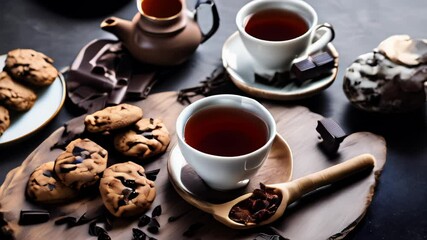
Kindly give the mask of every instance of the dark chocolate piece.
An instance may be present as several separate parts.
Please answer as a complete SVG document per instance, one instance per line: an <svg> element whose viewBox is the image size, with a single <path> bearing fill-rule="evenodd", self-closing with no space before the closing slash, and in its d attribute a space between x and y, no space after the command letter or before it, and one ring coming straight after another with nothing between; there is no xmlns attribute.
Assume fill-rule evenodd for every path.
<svg viewBox="0 0 427 240"><path fill-rule="evenodd" d="M30 225L42 223L47 222L50 218L50 214L48 211L44 210L21 210L20 214L19 225Z"/></svg>
<svg viewBox="0 0 427 240"><path fill-rule="evenodd" d="M140 217L138 223L138 227L143 227L147 225L148 225L149 221L150 223L151 218L149 216L145 215L144 215Z"/></svg>
<svg viewBox="0 0 427 240"><path fill-rule="evenodd" d="M132 238L133 236L132 240L145 240L147 236L143 231L137 228L132 228Z"/></svg>
<svg viewBox="0 0 427 240"><path fill-rule="evenodd" d="M154 234L159 232L160 225L158 221L156 220L158 219L152 218L151 218L149 223L148 224L147 230L151 233L153 233Z"/></svg>
<svg viewBox="0 0 427 240"><path fill-rule="evenodd" d="M97 236L99 237L101 235L108 235L108 232L103 228L98 225L99 222L98 221L94 221L90 223L89 228L89 235L93 236Z"/></svg>
<svg viewBox="0 0 427 240"><path fill-rule="evenodd" d="M126 86L119 86L115 88L110 93L107 102L108 105L117 105L121 103L125 99L126 93L128 87Z"/></svg>
<svg viewBox="0 0 427 240"><path fill-rule="evenodd" d="M72 64L66 78L72 82L94 87L103 91L111 91L115 86L117 81L113 75L114 66L112 65L115 55L111 49L117 48L117 45L122 44L118 41L106 40L94 40L88 44L81 50Z"/></svg>
<svg viewBox="0 0 427 240"><path fill-rule="evenodd" d="M153 210L152 213L153 214L151 214L153 218L161 215L162 211L161 205L156 206Z"/></svg>
<svg viewBox="0 0 427 240"><path fill-rule="evenodd" d="M155 76L155 71L150 69L149 71L139 72L133 73L132 77L130 81L127 89L127 93L126 97L132 99L138 99L145 98L148 94L150 91L152 86L155 82L156 77Z"/></svg>
<svg viewBox="0 0 427 240"><path fill-rule="evenodd" d="M291 73L295 76L295 80L296 84L301 85L306 81L310 79L316 79L330 73L335 66L335 59L327 52L324 52L314 55L293 64L291 68Z"/></svg>
<svg viewBox="0 0 427 240"><path fill-rule="evenodd" d="M337 151L341 142L342 142L347 135L346 134L342 129L335 121L330 118L325 118L323 119L318 121L318 126L317 124L316 131L319 133L322 140L321 144L320 144L323 150L324 150L329 154L335 154Z"/></svg>
<svg viewBox="0 0 427 240"><path fill-rule="evenodd" d="M109 105L116 105L122 103L126 98L130 98L134 100L139 100L146 97L155 83L155 76L158 69L152 66L145 64L137 63L132 57L120 41L106 40L94 40L83 47L76 58L73 62L68 72L64 74L66 78L68 94L69 98L74 105L83 110L90 113L101 109Z"/></svg>
<svg viewBox="0 0 427 240"><path fill-rule="evenodd" d="M283 87L290 83L294 81L294 77L290 75L290 72L275 72L275 74L273 76L269 75L261 75L257 73L254 74L255 78L255 82L271 86L279 87Z"/></svg>
<svg viewBox="0 0 427 240"><path fill-rule="evenodd" d="M254 74L255 80L255 82L261 83L263 84L270 85L276 80L275 77L277 75L260 74L259 74L255 72Z"/></svg>
<svg viewBox="0 0 427 240"><path fill-rule="evenodd" d="M145 174L146 178L152 181L155 181L159 172L160 172L160 169L154 169L156 170L146 171Z"/></svg>

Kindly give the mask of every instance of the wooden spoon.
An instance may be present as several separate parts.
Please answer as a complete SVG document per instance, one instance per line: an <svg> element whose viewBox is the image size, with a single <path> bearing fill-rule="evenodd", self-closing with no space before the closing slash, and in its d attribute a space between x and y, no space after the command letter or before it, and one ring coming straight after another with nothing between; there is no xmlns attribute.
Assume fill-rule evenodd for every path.
<svg viewBox="0 0 427 240"><path fill-rule="evenodd" d="M274 215L263 221L258 223L253 223L243 224L235 221L229 218L230 210L237 204L249 198L253 193L248 193L228 202L221 204L214 204L198 200L188 196L190 194L179 189L179 194L196 207L204 211L213 215L215 219L232 228L239 229L244 229L251 228L268 224L276 220L282 216L287 206L305 194L310 192L320 187L325 186L350 176L363 170L372 170L375 164L375 160L373 156L369 154L363 154L339 164L323 170L289 182L266 185L267 188L273 188L281 192L282 196L281 202Z"/></svg>

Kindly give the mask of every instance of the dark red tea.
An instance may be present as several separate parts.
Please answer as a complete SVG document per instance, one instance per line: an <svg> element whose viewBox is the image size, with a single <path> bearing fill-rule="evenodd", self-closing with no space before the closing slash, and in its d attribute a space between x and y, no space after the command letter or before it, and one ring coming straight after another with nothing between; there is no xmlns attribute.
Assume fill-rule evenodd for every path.
<svg viewBox="0 0 427 240"><path fill-rule="evenodd" d="M308 24L306 22L302 17L295 13L287 10L281 9L268 9L257 12L249 17L245 26L245 31L252 36L259 39L271 41L283 41L292 39L300 36L307 32L309 28Z"/></svg>
<svg viewBox="0 0 427 240"><path fill-rule="evenodd" d="M146 15L158 18L166 18L171 17L176 15L180 12L182 8L182 3L178 0L143 0L141 4L141 8Z"/></svg>
<svg viewBox="0 0 427 240"><path fill-rule="evenodd" d="M252 152L261 147L268 141L268 128L265 122L258 116L248 111L224 106L216 106L201 110L189 118L185 126L184 133L184 138L187 143L194 148L205 153L221 156L234 156L243 155Z"/></svg>

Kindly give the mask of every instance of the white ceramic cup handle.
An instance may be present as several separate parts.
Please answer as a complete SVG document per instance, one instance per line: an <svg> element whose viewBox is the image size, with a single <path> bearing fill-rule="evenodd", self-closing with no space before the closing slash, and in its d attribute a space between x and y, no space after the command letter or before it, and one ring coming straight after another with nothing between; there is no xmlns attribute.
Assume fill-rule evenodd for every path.
<svg viewBox="0 0 427 240"><path fill-rule="evenodd" d="M317 32L324 31L320 38L319 38L308 47L307 51L307 55L311 55L316 52L321 50L326 47L326 45L334 39L335 35L334 29L333 29L332 25L328 24L329 23L325 23L323 24L317 25L315 31L317 35Z"/></svg>

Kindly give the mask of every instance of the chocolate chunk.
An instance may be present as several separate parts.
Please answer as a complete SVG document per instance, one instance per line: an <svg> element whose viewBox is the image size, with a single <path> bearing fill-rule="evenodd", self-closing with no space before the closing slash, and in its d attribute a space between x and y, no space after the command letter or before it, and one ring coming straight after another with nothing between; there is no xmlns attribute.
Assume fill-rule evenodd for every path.
<svg viewBox="0 0 427 240"><path fill-rule="evenodd" d="M135 180L129 179L127 179L123 181L124 186L134 189L136 188L136 184Z"/></svg>
<svg viewBox="0 0 427 240"><path fill-rule="evenodd" d="M162 211L161 205L159 205L155 207L152 212L152 216L153 218L161 215Z"/></svg>
<svg viewBox="0 0 427 240"><path fill-rule="evenodd" d="M291 73L295 76L295 80L296 84L301 85L306 81L310 79L317 79L330 73L335 66L335 59L327 52L324 52L314 55L293 64L291 68Z"/></svg>
<svg viewBox="0 0 427 240"><path fill-rule="evenodd" d="M255 82L262 83L267 85L271 85L275 80L274 76L276 75L263 75L256 73L254 73L255 78Z"/></svg>
<svg viewBox="0 0 427 240"><path fill-rule="evenodd" d="M335 64L335 61L333 57L327 52L324 52L311 56L311 59L313 62L317 67L321 67L328 70L334 68Z"/></svg>
<svg viewBox="0 0 427 240"><path fill-rule="evenodd" d="M96 221L94 221L90 223L89 228L89 234L92 236L99 236L103 234L106 235L108 235L107 231L103 228L97 225L99 223Z"/></svg>
<svg viewBox="0 0 427 240"><path fill-rule="evenodd" d="M43 173L44 176L48 177L52 177L52 172L48 170L45 170Z"/></svg>
<svg viewBox="0 0 427 240"><path fill-rule="evenodd" d="M318 126L317 124L316 130L320 135L322 141L320 145L321 146L323 150L325 150L327 154L335 154L337 151L341 142L342 142L347 135L346 134L338 124L333 120L329 118L325 118L323 119L318 121Z"/></svg>
<svg viewBox="0 0 427 240"><path fill-rule="evenodd" d="M78 167L76 166L72 166L68 168L61 167L60 170L61 173L67 173L72 171L76 169Z"/></svg>
<svg viewBox="0 0 427 240"><path fill-rule="evenodd" d="M98 240L111 240L111 238L108 234L107 232L101 232L98 236Z"/></svg>
<svg viewBox="0 0 427 240"><path fill-rule="evenodd" d="M269 75L262 75L255 73L255 82L256 82L267 85L278 87L283 87L290 83L294 81L294 79L290 74L290 72L286 71L288 72L275 72L275 74L273 76Z"/></svg>
<svg viewBox="0 0 427 240"><path fill-rule="evenodd" d="M126 86L118 86L111 91L107 101L107 104L111 106L120 104L124 99L126 95L126 92L128 87Z"/></svg>
<svg viewBox="0 0 427 240"><path fill-rule="evenodd" d="M143 132L142 135L143 136L148 139L153 139L154 137L153 133L151 132Z"/></svg>
<svg viewBox="0 0 427 240"><path fill-rule="evenodd" d="M159 232L160 225L158 221L156 220L158 219L152 218L151 219L148 225L147 229L149 232L154 234Z"/></svg>
<svg viewBox="0 0 427 240"><path fill-rule="evenodd" d="M48 211L44 210L21 210L20 214L19 225L29 225L42 223L46 222L50 219L50 215Z"/></svg>
<svg viewBox="0 0 427 240"><path fill-rule="evenodd" d="M11 229L9 225L4 225L0 227L0 239L5 240L11 240L15 239L13 234L13 230Z"/></svg>
<svg viewBox="0 0 427 240"><path fill-rule="evenodd" d="M145 240L147 236L143 231L137 228L132 228L132 238L133 236L132 240Z"/></svg>
<svg viewBox="0 0 427 240"><path fill-rule="evenodd" d="M149 221L150 223L151 218L149 216L145 215L144 215L140 217L138 223L138 227L143 227L147 225L148 225Z"/></svg>
<svg viewBox="0 0 427 240"><path fill-rule="evenodd" d="M154 170L153 170L145 172L146 178L152 181L155 181L159 172L160 172L160 169L156 169ZM139 175L144 176L143 174L141 175L142 174L138 172Z"/></svg>
<svg viewBox="0 0 427 240"><path fill-rule="evenodd" d="M155 83L156 79L155 77L155 73L154 69L149 69L149 68L142 71L133 73L132 77L130 81L127 89L127 93L126 97L130 98L131 99L138 99L145 98L151 90L151 86Z"/></svg>
<svg viewBox="0 0 427 240"><path fill-rule="evenodd" d="M48 183L48 187L50 191L52 191L56 188L55 185Z"/></svg>
<svg viewBox="0 0 427 240"><path fill-rule="evenodd" d="M72 154L75 156L80 156L82 152L87 151L86 149L76 146L75 146L72 151Z"/></svg>

